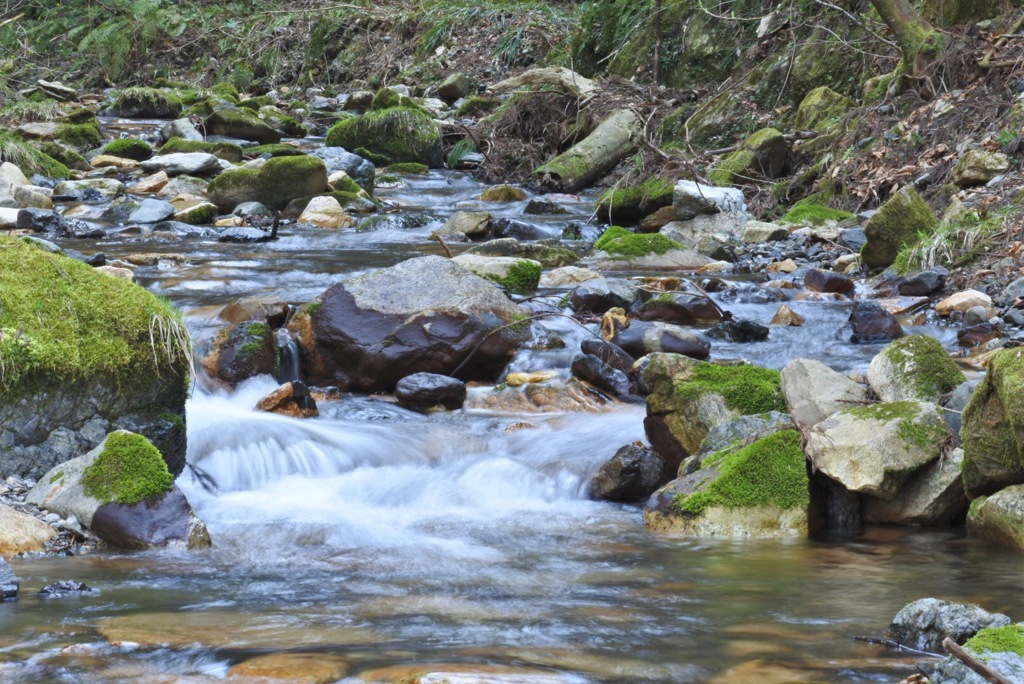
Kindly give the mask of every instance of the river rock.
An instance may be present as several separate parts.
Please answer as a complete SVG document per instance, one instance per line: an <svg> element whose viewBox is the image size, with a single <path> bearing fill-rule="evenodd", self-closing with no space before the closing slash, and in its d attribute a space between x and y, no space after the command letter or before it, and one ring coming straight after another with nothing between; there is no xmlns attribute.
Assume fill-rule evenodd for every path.
<svg viewBox="0 0 1024 684"><path fill-rule="evenodd" d="M742 191L732 188L714 187L686 180L680 180L675 185L673 195L673 205L677 217L681 220L689 220L700 214L713 214L721 212L746 212L746 206Z"/></svg>
<svg viewBox="0 0 1024 684"><path fill-rule="evenodd" d="M17 295L13 300L6 295L0 315L0 330L19 332L29 343L38 342L40 352L54 350L38 371L13 385L9 373L0 404L0 473L38 478L55 464L80 455L99 444L111 426L129 418L140 432L154 440L174 475L184 468L186 378L190 375L187 353L179 341L188 336L168 305L138 286L103 275L87 264L28 245L23 241L0 238L0 290ZM96 350L116 350L118 356L95 359ZM38 302L30 313L16 303L20 300ZM17 364L4 351L8 374ZM62 273L60 280L42 276L47 273ZM90 359L105 370L91 370Z"/></svg>
<svg viewBox="0 0 1024 684"><path fill-rule="evenodd" d="M884 268L890 266L903 246L916 243L922 235L932 234L938 225L938 221L929 207L911 185L906 185L881 206L864 227L867 241L860 252L863 263L872 268Z"/></svg>
<svg viewBox="0 0 1024 684"><path fill-rule="evenodd" d="M180 175L199 176L221 171L221 160L212 154L200 152L192 153L175 153L163 155L159 155L141 163L142 170L150 174L161 171L166 173L171 177Z"/></svg>
<svg viewBox="0 0 1024 684"><path fill-rule="evenodd" d="M991 341L1003 338L1003 333L999 326L991 323L982 323L961 329L957 333L957 340L958 346L970 349L985 345Z"/></svg>
<svg viewBox="0 0 1024 684"><path fill-rule="evenodd" d="M705 335L712 339L720 339L738 343L747 343L764 341L768 339L770 332L768 327L746 319L724 320L706 331Z"/></svg>
<svg viewBox="0 0 1024 684"><path fill-rule="evenodd" d="M36 191L33 186L16 186L14 189L14 198L19 208L32 208L53 209L53 202L50 196L41 192Z"/></svg>
<svg viewBox="0 0 1024 684"><path fill-rule="evenodd" d="M472 82L468 76L461 72L455 72L446 77L442 83L437 86L437 96L443 100L446 104L451 105L461 98L468 97L473 91Z"/></svg>
<svg viewBox="0 0 1024 684"><path fill-rule="evenodd" d="M988 496L981 496L972 501L967 519L967 529L970 534L1009 548L1024 550L1024 485L1012 485Z"/></svg>
<svg viewBox="0 0 1024 684"><path fill-rule="evenodd" d="M658 321L682 325L714 325L722 320L724 312L715 302L705 295L683 292L663 292L641 303L635 304L629 314L631 318L646 321Z"/></svg>
<svg viewBox="0 0 1024 684"><path fill-rule="evenodd" d="M662 458L653 451L637 442L620 448L612 458L601 466L588 485L588 495L590 499L627 503L635 503L644 501L672 475Z"/></svg>
<svg viewBox="0 0 1024 684"><path fill-rule="evenodd" d="M237 169L221 173L208 186L209 199L223 212L229 213L241 202L258 201L272 209L281 209L294 199L316 195L328 191L327 171L322 161L314 156L301 155L268 159L259 170Z"/></svg>
<svg viewBox="0 0 1024 684"><path fill-rule="evenodd" d="M99 506L93 514L90 528L92 532L112 546L127 549L144 549L158 547L185 549L202 549L212 546L205 524L196 517L188 501L178 488L175 486L156 502L140 502L133 505L106 503Z"/></svg>
<svg viewBox="0 0 1024 684"><path fill-rule="evenodd" d="M926 402L902 401L844 409L805 431L807 455L818 471L852 491L886 500L894 499L911 474L940 457L940 444L948 433L939 406Z"/></svg>
<svg viewBox="0 0 1024 684"><path fill-rule="evenodd" d="M902 337L905 333L895 317L876 302L870 301L857 301L849 317L850 341L856 344L872 344L890 341Z"/></svg>
<svg viewBox="0 0 1024 684"><path fill-rule="evenodd" d="M205 140L204 136L187 117L170 121L161 128L161 138L166 142L177 136L187 141L196 141L201 142Z"/></svg>
<svg viewBox="0 0 1024 684"><path fill-rule="evenodd" d="M118 180L105 178L95 178L83 180L70 180L60 181L54 188L54 200L61 200L93 202L104 200L109 200L124 194L125 190L124 184Z"/></svg>
<svg viewBox="0 0 1024 684"><path fill-rule="evenodd" d="M256 375L273 373L275 361L275 348L273 335L270 327L262 322L249 321L235 324L222 330L217 336L208 355L202 361L203 367L210 377L232 386Z"/></svg>
<svg viewBox="0 0 1024 684"><path fill-rule="evenodd" d="M881 400L886 402L916 400L937 402L944 395L950 392L966 379L938 340L926 335L909 335L890 343L873 358L868 368L867 377L872 388Z"/></svg>
<svg viewBox="0 0 1024 684"><path fill-rule="evenodd" d="M313 197L298 218L298 222L310 224L329 229L342 229L351 227L356 224L356 220L350 216L336 199L330 196Z"/></svg>
<svg viewBox="0 0 1024 684"><path fill-rule="evenodd" d="M982 149L966 150L952 171L953 183L962 188L985 184L994 178L1006 172L1010 166L1010 160L1007 155L1000 152L992 152Z"/></svg>
<svg viewBox="0 0 1024 684"><path fill-rule="evenodd" d="M740 241L749 244L757 244L784 240L789 237L789 230L783 226L771 223L753 220L748 221L740 237Z"/></svg>
<svg viewBox="0 0 1024 684"><path fill-rule="evenodd" d="M805 274L804 281L804 286L811 291L823 293L834 293L848 295L852 295L855 287L852 279L845 275L834 271L828 271L821 269L811 269Z"/></svg>
<svg viewBox="0 0 1024 684"><path fill-rule="evenodd" d="M516 386L510 384L493 388L476 388L468 391L465 408L492 412L518 414L523 413L596 413L606 411L615 403L598 395L574 378L567 379L553 378L542 382L531 382Z"/></svg>
<svg viewBox="0 0 1024 684"><path fill-rule="evenodd" d="M401 405L417 410L431 409L437 407L442 407L448 410L455 410L461 408L466 400L467 394L466 383L450 376L431 373L415 373L398 380L395 389L395 397Z"/></svg>
<svg viewBox="0 0 1024 684"><path fill-rule="evenodd" d="M374 165L369 161L340 147L324 146L310 153L323 161L329 174L333 174L337 172L344 172L350 177L364 190L368 193L373 194L376 172Z"/></svg>
<svg viewBox="0 0 1024 684"><path fill-rule="evenodd" d="M706 457L720 451L751 443L781 430L793 429L796 427L791 416L779 411L770 411L762 414L741 416L715 424L709 430L696 453L681 464L678 473L679 477L698 470Z"/></svg>
<svg viewBox="0 0 1024 684"><path fill-rule="evenodd" d="M349 660L342 656L326 653L284 653L258 655L232 666L227 673L228 680L232 681L237 678L243 681L252 681L287 682L287 684L330 684L345 678L349 670Z"/></svg>
<svg viewBox="0 0 1024 684"><path fill-rule="evenodd" d="M933 671L929 676L929 682L935 684L989 684L992 680L984 678L969 668L955 657L949 656L938 663ZM979 654L983 659L985 666L992 672L1001 677L1005 681L1014 683L1024 681L1024 656L1017 652L990 652L986 651Z"/></svg>
<svg viewBox="0 0 1024 684"><path fill-rule="evenodd" d="M511 357L515 350L530 338L529 325L505 327L525 318L525 312L508 299L495 284L442 257L432 256L408 260L393 267L338 283L298 311L289 326L297 338L304 357L304 369L309 380L371 391L392 389L398 380L415 372L431 372L450 375L457 370L461 379L492 379Z"/></svg>
<svg viewBox="0 0 1024 684"><path fill-rule="evenodd" d="M808 531L809 481L799 431L782 430L740 448L734 447L707 457L702 468L669 483L653 494L644 506L644 523L648 530L682 535L751 538L805 537Z"/></svg>
<svg viewBox="0 0 1024 684"><path fill-rule="evenodd" d="M804 317L798 314L786 305L781 305L772 318L769 325L774 326L789 326L798 327L804 325L805 321Z"/></svg>
<svg viewBox="0 0 1024 684"><path fill-rule="evenodd" d="M581 351L585 354L596 356L604 362L628 375L633 374L634 370L635 359L618 346L601 339L592 338L584 340L581 344Z"/></svg>
<svg viewBox="0 0 1024 684"><path fill-rule="evenodd" d="M263 230L256 228L244 226L225 228L217 232L217 242L244 243L257 243L270 241L274 239L271 234Z"/></svg>
<svg viewBox="0 0 1024 684"><path fill-rule="evenodd" d="M49 599L59 599L71 597L75 597L95 595L99 593L98 591L84 583L73 580L63 580L44 586L37 594L40 598Z"/></svg>
<svg viewBox="0 0 1024 684"><path fill-rule="evenodd" d="M308 388L303 382L295 380L283 384L258 402L256 406L256 410L297 418L314 418L319 416L318 408L315 400Z"/></svg>
<svg viewBox="0 0 1024 684"><path fill-rule="evenodd" d="M206 131L210 135L254 141L260 144L272 144L279 143L281 139L281 133L262 120L252 111L244 108L217 110L206 119L205 124Z"/></svg>
<svg viewBox="0 0 1024 684"><path fill-rule="evenodd" d="M637 358L656 352L663 352L683 355L696 359L705 359L710 355L711 344L707 339L682 327L670 324L656 322L634 321L626 328L618 331L610 341Z"/></svg>
<svg viewBox="0 0 1024 684"><path fill-rule="evenodd" d="M546 268L561 267L574 263L580 259L571 249L557 245L533 242L522 242L514 238L498 238L474 245L463 253L484 256L494 256L513 257L538 261Z"/></svg>
<svg viewBox="0 0 1024 684"><path fill-rule="evenodd" d="M0 181L6 181L7 184L14 187L31 185L30 181L21 170L18 166L10 162L5 161L0 164Z"/></svg>
<svg viewBox="0 0 1024 684"><path fill-rule="evenodd" d="M965 453L963 476L965 488L970 498L994 493L1008 486L1024 483L1024 408L1020 398L1020 389L1024 384L1024 350L1009 349L997 352L989 362L988 371L964 410L961 434Z"/></svg>
<svg viewBox="0 0 1024 684"><path fill-rule="evenodd" d="M27 553L41 550L49 540L56 536L56 531L49 525L31 516L17 511L9 506L0 504L0 558L7 557L22 553ZM3 568L4 562L0 559L0 590L3 584Z"/></svg>
<svg viewBox="0 0 1024 684"><path fill-rule="evenodd" d="M643 380L650 393L647 400L647 414L644 424L648 440L672 468L677 469L684 458L697 452L713 426L741 416L783 409L783 405L779 391L779 372L753 366L722 366L702 362L677 354L653 353L643 371Z"/></svg>
<svg viewBox="0 0 1024 684"><path fill-rule="evenodd" d="M624 399L633 395L632 384L628 376L621 370L615 368L598 357L590 354L579 354L572 360L571 371L574 376L617 398Z"/></svg>
<svg viewBox="0 0 1024 684"><path fill-rule="evenodd" d="M488 235L490 228L491 216L490 212L473 212L457 211L452 214L442 227L437 232L442 235L463 235L470 239L482 239Z"/></svg>
<svg viewBox="0 0 1024 684"><path fill-rule="evenodd" d="M963 423L962 415L974 392L981 383L980 378L963 382L953 391L943 408L947 426L951 434L960 437Z"/></svg>
<svg viewBox="0 0 1024 684"><path fill-rule="evenodd" d="M142 201L137 209L129 215L128 220L131 223L157 223L172 217L175 213L175 207L169 202L150 198Z"/></svg>
<svg viewBox="0 0 1024 684"><path fill-rule="evenodd" d="M592 270L575 266L565 266L542 273L538 286L544 288L550 288L573 287L579 284L592 280L603 278L603 275Z"/></svg>
<svg viewBox="0 0 1024 684"><path fill-rule="evenodd" d="M969 289L954 294L942 300L934 306L937 314L941 316L946 317L950 316L954 311L964 313L973 307L980 306L988 309L992 308L992 299L988 295L973 289Z"/></svg>
<svg viewBox="0 0 1024 684"><path fill-rule="evenodd" d="M517 188L506 184L502 184L485 189L479 198L480 201L487 202L505 202L524 201L527 197L525 192L521 188Z"/></svg>
<svg viewBox="0 0 1024 684"><path fill-rule="evenodd" d="M941 289L944 285L949 272L945 267L937 266L930 269L916 273L901 279L897 285L897 293L903 296L927 296Z"/></svg>
<svg viewBox="0 0 1024 684"><path fill-rule="evenodd" d="M781 390L787 409L800 428L812 427L840 410L851 408L867 403L869 391L866 387L835 371L819 361L810 359L796 359L787 364L780 374Z"/></svg>
<svg viewBox="0 0 1024 684"><path fill-rule="evenodd" d="M520 293L535 290L538 284L542 269L541 263L531 259L522 259L513 257L485 256L464 253L456 256L453 260L477 275L493 281L512 292Z"/></svg>
<svg viewBox="0 0 1024 684"><path fill-rule="evenodd" d="M1002 614L988 612L976 605L951 602L934 598L927 598L914 601L903 607L895 616L885 635L903 645L916 649L939 653L943 652L941 644L947 636L961 645L983 628L1004 626L1011 623L1010 618Z"/></svg>
<svg viewBox="0 0 1024 684"><path fill-rule="evenodd" d="M66 217L51 209L33 208L25 208L16 211L16 221L14 227L20 230L43 233L53 237L75 237L90 231L91 227L81 220Z"/></svg>
<svg viewBox="0 0 1024 684"><path fill-rule="evenodd" d="M963 458L963 449L956 449L917 471L905 482L893 499L885 500L870 496L862 496L862 517L865 522L872 523L931 526L949 525L962 516L969 503L964 491L961 473Z"/></svg>
<svg viewBox="0 0 1024 684"><path fill-rule="evenodd" d="M602 278L588 280L573 290L570 300L573 309L578 312L587 311L594 313L603 313L612 308L620 308L627 309L631 307L639 295L636 285L624 279L616 278Z"/></svg>
<svg viewBox="0 0 1024 684"><path fill-rule="evenodd" d="M20 582L8 563L3 557L0 557L0 602L4 601L17 599L20 586Z"/></svg>
<svg viewBox="0 0 1024 684"><path fill-rule="evenodd" d="M233 324L248 321L257 321L266 323L273 329L280 328L285 324L290 312L290 306L281 299L274 297L249 297L232 301L218 315L225 321Z"/></svg>

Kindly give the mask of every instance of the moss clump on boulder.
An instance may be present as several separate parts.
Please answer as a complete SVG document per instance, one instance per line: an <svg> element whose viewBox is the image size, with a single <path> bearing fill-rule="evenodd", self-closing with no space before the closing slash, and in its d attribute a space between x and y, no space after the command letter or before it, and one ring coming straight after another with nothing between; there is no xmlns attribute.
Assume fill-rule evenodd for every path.
<svg viewBox="0 0 1024 684"><path fill-rule="evenodd" d="M1015 624L998 627L984 628L964 643L964 647L981 656L991 653L1002 653L1006 652L1024 656L1024 625Z"/></svg>
<svg viewBox="0 0 1024 684"><path fill-rule="evenodd" d="M234 163L242 161L243 156L243 148L238 144L223 142L211 142L195 140L186 140L180 137L172 137L159 150L160 154L184 153L205 152Z"/></svg>
<svg viewBox="0 0 1024 684"><path fill-rule="evenodd" d="M405 96L390 88L385 87L378 90L375 94L369 108L370 111L382 110L399 107L412 109L426 113L426 110L417 104L410 98Z"/></svg>
<svg viewBox="0 0 1024 684"><path fill-rule="evenodd" d="M123 138L108 143L103 149L103 153L117 157L131 159L138 161L144 161L150 158L153 153L152 147L146 142L142 140L130 138Z"/></svg>
<svg viewBox="0 0 1024 684"><path fill-rule="evenodd" d="M429 172L429 167L425 164L410 162L405 162L401 163L396 163L388 165L384 170L385 173L398 174L410 174L421 175Z"/></svg>
<svg viewBox="0 0 1024 684"><path fill-rule="evenodd" d="M938 221L929 207L915 190L911 186L907 186L891 197L865 225L866 242L860 251L861 258L866 265L873 268L884 268L893 264L899 252L903 247L917 243L923 235L929 235L934 232L938 225Z"/></svg>
<svg viewBox="0 0 1024 684"><path fill-rule="evenodd" d="M66 179L70 177L70 170L63 163L36 149L11 132L0 130L0 162L9 162L17 166L27 175L38 173L53 179Z"/></svg>
<svg viewBox="0 0 1024 684"><path fill-rule="evenodd" d="M518 293L531 291L536 289L543 269L540 264L531 260L521 260L510 268L505 278L495 278L495 281L512 292Z"/></svg>
<svg viewBox="0 0 1024 684"><path fill-rule="evenodd" d="M370 111L358 118L345 120L334 125L327 134L325 144L348 149L364 148L390 163L413 162L437 167L441 166L441 131L431 116L419 110L406 107L393 107Z"/></svg>
<svg viewBox="0 0 1024 684"><path fill-rule="evenodd" d="M40 378L60 377L63 384L72 384L99 376L132 386L142 386L147 380L166 373L182 375L183 388L190 348L189 338L175 308L136 285L104 274L79 261L45 251L20 240L0 238L0 352L3 363L0 388L10 400L25 392L31 392Z"/></svg>
<svg viewBox="0 0 1024 684"><path fill-rule="evenodd" d="M174 479L158 449L145 436L119 430L107 436L104 449L83 472L83 486L86 494L104 503L132 505L145 501L152 502L162 497L173 487Z"/></svg>
<svg viewBox="0 0 1024 684"><path fill-rule="evenodd" d="M889 343L872 361L867 374L872 387L883 401L927 400L936 401L965 381L965 376L938 340L927 335L909 335Z"/></svg>
<svg viewBox="0 0 1024 684"><path fill-rule="evenodd" d="M840 123L853 104L848 98L825 86L820 86L810 91L799 104L793 125L796 130L824 132Z"/></svg>
<svg viewBox="0 0 1024 684"><path fill-rule="evenodd" d="M258 112L263 106L274 106L275 104L274 99L267 95L262 95L245 99L239 102L239 107L246 108Z"/></svg>
<svg viewBox="0 0 1024 684"><path fill-rule="evenodd" d="M672 204L673 198L674 183L661 178L650 178L636 185L629 185L614 187L604 192L598 199L597 208L598 214L610 221L633 221L661 208Z"/></svg>
<svg viewBox="0 0 1024 684"><path fill-rule="evenodd" d="M138 87L131 87L119 92L112 107L113 112L118 116L133 118L175 118L179 116L184 106L181 97L173 92L156 88Z"/></svg>
<svg viewBox="0 0 1024 684"><path fill-rule="evenodd" d="M723 186L739 183L757 177L776 178L787 168L789 147L782 133L774 128L764 128L749 136L739 148L720 161L709 174L709 179L714 185Z"/></svg>
<svg viewBox="0 0 1024 684"><path fill-rule="evenodd" d="M261 108L258 114L259 118L263 120L271 126L289 136L296 137L306 137L309 133L309 129L299 121L293 117L286 114L277 108L272 106L267 106Z"/></svg>
<svg viewBox="0 0 1024 684"><path fill-rule="evenodd" d="M1019 398L1024 395L1024 351L1016 348L997 352L989 362L988 371L964 410L961 436L964 446L963 478L965 489L969 497L991 494L1011 485L1024 484L1024 406Z"/></svg>
<svg viewBox="0 0 1024 684"><path fill-rule="evenodd" d="M784 222L795 224L821 225L828 221L838 222L855 218L855 215L849 212L813 203L804 204L798 203L789 210L781 219Z"/></svg>
<svg viewBox="0 0 1024 684"><path fill-rule="evenodd" d="M475 117L487 114L493 111L500 105L500 101L496 98L477 96L471 96L464 101L459 107L455 114L459 117Z"/></svg>
<svg viewBox="0 0 1024 684"><path fill-rule="evenodd" d="M610 226L593 245L594 251L603 251L611 255L627 257L640 257L652 254L662 255L671 250L682 249L680 244L661 234L637 234L618 226Z"/></svg>
<svg viewBox="0 0 1024 684"><path fill-rule="evenodd" d="M750 415L785 410L785 405L781 393L781 376L779 371L752 365L727 366L709 363L701 363L695 367L687 379L675 384L674 389L676 395L681 398L694 399L704 394L713 393L720 395L724 401L726 407L743 415Z"/></svg>
<svg viewBox="0 0 1024 684"><path fill-rule="evenodd" d="M808 477L799 431L784 430L758 440L741 449L713 454L705 459L705 464L718 470L718 478L710 479L705 489L686 495L677 495L673 501L674 510L685 515L699 515L710 507L743 508L770 506L784 510L795 509L806 509L810 502Z"/></svg>
<svg viewBox="0 0 1024 684"><path fill-rule="evenodd" d="M283 143L254 146L246 149L245 153L250 156L261 156L267 154L273 157L286 156L300 156L304 154L301 150L291 145Z"/></svg>
<svg viewBox="0 0 1024 684"><path fill-rule="evenodd" d="M208 186L209 199L223 212L230 212L237 204L247 201L259 201L272 210L284 208L293 199L320 194L328 190L327 171L323 161L315 157L305 155L297 157L275 157L268 160L261 169L234 169L218 175Z"/></svg>
<svg viewBox="0 0 1024 684"><path fill-rule="evenodd" d="M63 123L58 129L55 138L67 144L80 149L90 148L99 144L101 140L101 135L98 122L94 117L91 121L84 123Z"/></svg>
<svg viewBox="0 0 1024 684"><path fill-rule="evenodd" d="M223 109L212 112L206 119L206 129L211 134L238 138L255 141L262 144L280 143L281 133L260 118L249 109Z"/></svg>
<svg viewBox="0 0 1024 684"><path fill-rule="evenodd" d="M227 82L221 82L212 86L208 89L211 94L229 101L237 103L239 100L239 90L234 84Z"/></svg>
<svg viewBox="0 0 1024 684"><path fill-rule="evenodd" d="M897 435L903 442L907 451L913 448L928 449L936 446L947 434L946 426L935 423L926 423L919 420L921 413L921 402L905 400L880 403L848 409L842 412L856 420L869 420L881 423L890 423L897 420Z"/></svg>

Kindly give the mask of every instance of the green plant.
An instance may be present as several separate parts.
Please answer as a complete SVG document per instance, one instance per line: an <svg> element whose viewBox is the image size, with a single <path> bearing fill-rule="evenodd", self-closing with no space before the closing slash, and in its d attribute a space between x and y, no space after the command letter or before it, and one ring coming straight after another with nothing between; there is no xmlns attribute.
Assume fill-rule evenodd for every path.
<svg viewBox="0 0 1024 684"><path fill-rule="evenodd" d="M460 167L462 161L468 154L476 152L476 146L472 138L467 137L457 142L449 153L446 160L446 164L449 169L455 169Z"/></svg>
<svg viewBox="0 0 1024 684"><path fill-rule="evenodd" d="M1013 209L1008 209L989 214L984 218L971 211L958 218L942 223L933 233L919 232L917 241L900 249L893 264L894 269L899 275L927 269L937 265L949 265L958 266L971 260L989 245L993 236L1002 229Z"/></svg>

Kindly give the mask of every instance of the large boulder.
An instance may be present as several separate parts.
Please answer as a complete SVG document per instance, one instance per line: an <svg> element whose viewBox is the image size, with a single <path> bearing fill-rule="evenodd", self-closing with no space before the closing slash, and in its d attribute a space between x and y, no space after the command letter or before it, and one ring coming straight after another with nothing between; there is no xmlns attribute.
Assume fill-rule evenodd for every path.
<svg viewBox="0 0 1024 684"><path fill-rule="evenodd" d="M359 117L354 117L340 121L328 131L325 142L326 146L339 147L354 150L365 149L386 159L388 164L408 162L425 164L432 167L439 167L442 162L441 131L431 116L420 109L409 107L397 106L370 111Z"/></svg>
<svg viewBox="0 0 1024 684"><path fill-rule="evenodd" d="M987 373L964 410L961 434L965 455L963 472L964 484L968 496L972 498L985 494L991 494L1008 486L1024 483L1024 405L1021 401L1021 389L1024 385L1024 352L1020 349L1007 349L999 352L990 360Z"/></svg>
<svg viewBox="0 0 1024 684"><path fill-rule="evenodd" d="M990 496L982 496L972 501L967 520L967 527L970 534L1010 548L1024 550L1024 485L1015 485L1006 488Z"/></svg>
<svg viewBox="0 0 1024 684"><path fill-rule="evenodd" d="M992 673L1000 677L999 681L1016 683L1024 681L1024 624L1019 624L987 628L981 630L964 644L964 648L984 663L985 667ZM988 684L994 680L990 677L982 677L957 658L951 656L939 662L928 681L938 684Z"/></svg>
<svg viewBox="0 0 1024 684"><path fill-rule="evenodd" d="M819 361L808 359L796 359L785 366L781 372L781 390L787 409L799 427L812 427L840 410L851 408L866 402L868 398L868 392L866 387L835 371Z"/></svg>
<svg viewBox="0 0 1024 684"><path fill-rule="evenodd" d="M775 178L784 172L788 164L789 145L782 132L772 128L766 128L757 131L749 136L736 150L721 158L709 173L709 180L717 185L743 184L754 178Z"/></svg>
<svg viewBox="0 0 1024 684"><path fill-rule="evenodd" d="M1006 615L989 613L977 605L957 603L933 598L927 598L914 601L906 605L897 613L889 627L886 635L902 645L921 650L933 652L942 652L942 642L946 637L950 637L959 644L963 644L982 629L1007 625L1012 621Z"/></svg>
<svg viewBox="0 0 1024 684"><path fill-rule="evenodd" d="M840 411L805 432L807 454L816 469L848 490L887 500L894 498L911 474L940 457L940 444L947 434L940 407L932 403L904 401L877 404Z"/></svg>
<svg viewBox="0 0 1024 684"><path fill-rule="evenodd" d="M867 376L872 388L883 402L916 400L923 401L936 401L965 381L965 377L937 339L926 335L911 335L893 341L878 353L870 363Z"/></svg>
<svg viewBox="0 0 1024 684"><path fill-rule="evenodd" d="M525 312L506 297L495 283L475 275L452 260L431 256L412 259L387 269L338 283L299 310L288 327L296 334L303 357L304 375L312 382L333 383L340 387L373 391L392 389L399 379L420 371L451 375L464 379L493 379L519 346L531 337Z"/></svg>
<svg viewBox="0 0 1024 684"><path fill-rule="evenodd" d="M281 142L281 133L261 119L257 114L246 108L224 109L213 112L206 120L205 127L208 134L253 141L263 144L272 144Z"/></svg>
<svg viewBox="0 0 1024 684"><path fill-rule="evenodd" d="M125 431L116 431L107 436L101 444L86 454L56 466L46 473L25 498L29 502L65 517L72 516L106 542L124 548L145 548L157 546L174 546L180 548L201 548L209 545L209 538L204 526L194 515L187 501L174 484L174 476L169 472L159 451L143 436Z"/></svg>
<svg viewBox="0 0 1024 684"><path fill-rule="evenodd" d="M316 157L304 155L300 156L278 157L267 160L260 169L239 168L221 173L208 186L209 199L223 212L231 212L239 203L257 201L272 209L282 209L293 200L326 192L329 188L327 170L322 160Z"/></svg>
<svg viewBox="0 0 1024 684"><path fill-rule="evenodd" d="M617 226L612 226L602 234L593 247L594 252L581 262L589 267L601 271L662 271L695 270L710 263L711 259L683 246L679 243L660 233L635 233Z"/></svg>
<svg viewBox="0 0 1024 684"><path fill-rule="evenodd" d="M173 475L182 471L185 461L185 405L189 376L190 340L175 309L137 285L104 274L79 261L48 252L21 241L0 237L0 354L4 367L0 388L0 474L38 478L52 466L94 448L112 428L123 426L141 432L157 443Z"/></svg>
<svg viewBox="0 0 1024 684"><path fill-rule="evenodd" d="M534 291L537 287L542 270L541 262L530 259L501 256L484 256L476 254L459 254L453 260L479 276L492 280L511 292L520 293Z"/></svg>
<svg viewBox="0 0 1024 684"><path fill-rule="evenodd" d="M806 536L808 530L809 480L799 431L782 430L744 446L727 449L705 458L701 469L671 482L651 496L644 509L645 526L650 530L684 535L765 538Z"/></svg>
<svg viewBox="0 0 1024 684"><path fill-rule="evenodd" d="M613 308L629 309L640 295L637 286L628 280L620 278L597 278L588 280L574 289L571 294L570 302L574 310L580 312L589 312L601 314Z"/></svg>
<svg viewBox="0 0 1024 684"><path fill-rule="evenodd" d="M871 268L885 268L894 263L899 250L906 245L916 243L920 235L933 233L938 225L938 221L929 207L911 185L907 185L888 200L868 222L864 228L867 240L860 252L862 261Z"/></svg>
<svg viewBox="0 0 1024 684"><path fill-rule="evenodd" d="M896 496L889 500L868 496L862 498L861 514L864 521L870 523L934 526L948 525L961 517L967 509L969 503L964 491L961 474L963 459L963 449L956 449L917 471L903 484Z"/></svg>
<svg viewBox="0 0 1024 684"><path fill-rule="evenodd" d="M650 392L647 401L647 415L644 422L646 434L653 447L672 468L678 468L684 458L697 452L708 433L715 425L743 416L784 409L779 389L779 372L749 365L726 366L702 362L679 354L655 353L650 355L642 377Z"/></svg>
<svg viewBox="0 0 1024 684"><path fill-rule="evenodd" d="M371 162L358 155L348 152L345 148L325 146L315 150L310 154L324 161L329 175L341 172L345 173L368 193L373 194L376 170Z"/></svg>
<svg viewBox="0 0 1024 684"><path fill-rule="evenodd" d="M953 182L963 188L984 184L1007 171L1010 166L1010 160L1006 154L979 149L973 149L965 152L953 170Z"/></svg>
<svg viewBox="0 0 1024 684"><path fill-rule="evenodd" d="M681 325L712 325L720 322L724 314L723 310L707 295L685 292L663 292L648 299L642 303L634 306L630 313L630 317L639 320L664 322Z"/></svg>

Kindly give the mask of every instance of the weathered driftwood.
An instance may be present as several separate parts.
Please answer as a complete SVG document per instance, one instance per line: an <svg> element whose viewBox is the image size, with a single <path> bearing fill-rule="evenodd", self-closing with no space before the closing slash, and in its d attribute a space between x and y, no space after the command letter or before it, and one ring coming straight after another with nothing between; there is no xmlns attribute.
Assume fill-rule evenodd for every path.
<svg viewBox="0 0 1024 684"><path fill-rule="evenodd" d="M992 684L1013 684L1009 679L993 671L983 662L964 649L951 638L948 637L942 641L942 645L946 650L959 660L967 667Z"/></svg>
<svg viewBox="0 0 1024 684"><path fill-rule="evenodd" d="M635 151L642 131L642 123L635 113L628 109L620 109L615 111L599 124L591 134L565 152L553 158L535 170L533 174L544 188L559 192L575 192L590 185L614 168L622 159Z"/></svg>
<svg viewBox="0 0 1024 684"><path fill-rule="evenodd" d="M526 86L556 85L582 98L586 98L597 89L597 85L592 81L565 67L544 67L530 70L518 76L507 79L489 87L491 91L504 91Z"/></svg>

